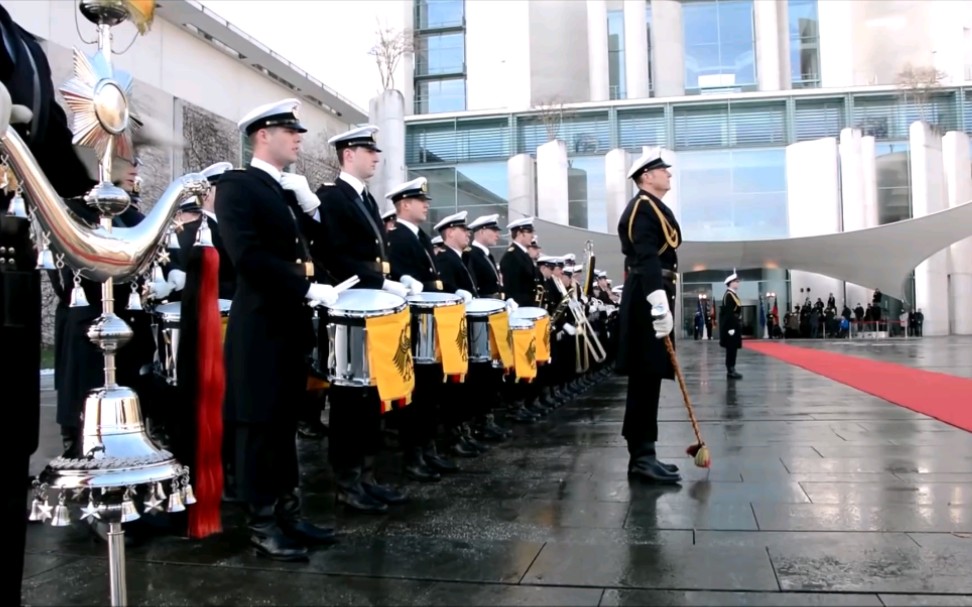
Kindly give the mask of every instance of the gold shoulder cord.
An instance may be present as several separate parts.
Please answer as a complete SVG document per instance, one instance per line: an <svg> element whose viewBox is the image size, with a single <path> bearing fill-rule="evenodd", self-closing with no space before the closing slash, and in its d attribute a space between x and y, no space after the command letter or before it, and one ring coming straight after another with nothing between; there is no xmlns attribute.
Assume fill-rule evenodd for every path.
<svg viewBox="0 0 972 607"><path fill-rule="evenodd" d="M629 240L633 242L633 225L641 200L648 200L660 222L665 238L666 242L658 251L659 256L670 247L674 249L678 247L680 243L677 230L671 226L667 219L651 198L644 196L639 196L629 218L628 227L628 232Z"/></svg>

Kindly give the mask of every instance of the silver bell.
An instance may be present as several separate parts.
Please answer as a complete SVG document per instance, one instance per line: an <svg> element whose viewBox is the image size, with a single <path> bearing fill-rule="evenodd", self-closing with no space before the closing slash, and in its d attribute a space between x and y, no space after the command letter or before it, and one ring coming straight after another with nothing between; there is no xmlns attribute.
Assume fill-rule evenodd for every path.
<svg viewBox="0 0 972 607"><path fill-rule="evenodd" d="M161 267L157 264L152 266L150 282L165 282L165 278Z"/></svg>
<svg viewBox="0 0 972 607"><path fill-rule="evenodd" d="M184 495L183 500L184 504L188 505L192 505L196 503L196 498L194 497L194 493L191 485L187 481L184 485L183 491Z"/></svg>
<svg viewBox="0 0 972 607"><path fill-rule="evenodd" d="M177 481L173 481L171 490L168 501L167 512L172 513L185 511L185 507L182 499L182 495L179 489Z"/></svg>
<svg viewBox="0 0 972 607"><path fill-rule="evenodd" d="M45 246L38 251L36 269L41 270L55 270L56 268L51 250Z"/></svg>
<svg viewBox="0 0 972 607"><path fill-rule="evenodd" d="M51 522L51 526L60 527L70 526L71 523L69 510L65 503L65 497L62 492L59 497L58 504L54 509L54 513Z"/></svg>
<svg viewBox="0 0 972 607"><path fill-rule="evenodd" d="M123 523L132 522L140 518L140 514L139 514L129 491L126 491L121 506L121 522Z"/></svg>
<svg viewBox="0 0 972 607"><path fill-rule="evenodd" d="M32 501L31 509L28 518L29 521L35 522L39 522L43 520L43 516L42 503L39 497L35 496Z"/></svg>
<svg viewBox="0 0 972 607"><path fill-rule="evenodd" d="M21 218L27 218L26 205L23 197L18 193L11 198L6 215Z"/></svg>
<svg viewBox="0 0 972 607"><path fill-rule="evenodd" d="M132 289L129 298L127 306L127 310L134 311L139 311L143 310L141 297L138 292L135 283L132 283Z"/></svg>
<svg viewBox="0 0 972 607"><path fill-rule="evenodd" d="M201 221L197 234L195 246L209 247L213 246L212 237L212 232L208 224L208 221Z"/></svg>
<svg viewBox="0 0 972 607"><path fill-rule="evenodd" d="M178 235L175 230L171 230L168 234L167 241L167 248L172 250L182 248L179 242Z"/></svg>
<svg viewBox="0 0 972 607"><path fill-rule="evenodd" d="M87 307L89 304L84 290L79 283L73 287L71 294L69 307L75 308L80 307Z"/></svg>
<svg viewBox="0 0 972 607"><path fill-rule="evenodd" d="M164 490L164 488L161 482L157 482L155 485L155 497L161 500L165 500L167 496Z"/></svg>

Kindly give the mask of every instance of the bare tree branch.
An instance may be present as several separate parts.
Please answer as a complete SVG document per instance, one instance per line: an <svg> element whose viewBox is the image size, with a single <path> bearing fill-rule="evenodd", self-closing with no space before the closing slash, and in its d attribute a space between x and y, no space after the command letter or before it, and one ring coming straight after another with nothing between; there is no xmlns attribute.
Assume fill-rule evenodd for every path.
<svg viewBox="0 0 972 607"><path fill-rule="evenodd" d="M413 53L415 49L414 33L410 29L398 30L390 28L382 28L380 22L377 31L377 42L368 52L374 57L380 74L383 90L390 90L394 88L395 73L402 58Z"/></svg>
<svg viewBox="0 0 972 607"><path fill-rule="evenodd" d="M538 113L538 119L544 125L549 142L557 139L564 120L573 116L573 111L565 110L563 101L556 97L542 100L533 106Z"/></svg>
<svg viewBox="0 0 972 607"><path fill-rule="evenodd" d="M922 122L928 122L926 115L927 106L935 90L939 88L943 81L947 78L947 74L932 66L914 66L907 62L897 76L896 80L905 102L911 102L915 104L918 110L919 118Z"/></svg>

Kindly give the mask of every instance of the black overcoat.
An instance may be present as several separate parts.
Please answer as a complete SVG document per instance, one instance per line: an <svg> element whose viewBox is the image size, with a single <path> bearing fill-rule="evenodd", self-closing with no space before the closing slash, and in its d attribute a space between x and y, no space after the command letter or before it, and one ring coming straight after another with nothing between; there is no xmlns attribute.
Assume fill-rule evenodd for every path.
<svg viewBox="0 0 972 607"><path fill-rule="evenodd" d="M728 289L723 298L719 316L720 345L724 348L742 348L741 322L741 303L737 295ZM730 330L734 331L734 335L729 335Z"/></svg>
<svg viewBox="0 0 972 607"><path fill-rule="evenodd" d="M480 297L504 299L503 289L500 283L500 276L498 267L492 254L472 244L468 251L464 254L463 259L469 269L478 288Z"/></svg>
<svg viewBox="0 0 972 607"><path fill-rule="evenodd" d="M543 304L536 301L537 286L541 284L542 276L529 254L516 244L511 244L500 260L500 264L506 296L513 299L520 306L534 307Z"/></svg>
<svg viewBox="0 0 972 607"><path fill-rule="evenodd" d="M455 293L459 288L468 291L474 297L478 297L478 291L472 275L459 255L453 250L447 249L436 256L436 266L442 279L445 292Z"/></svg>

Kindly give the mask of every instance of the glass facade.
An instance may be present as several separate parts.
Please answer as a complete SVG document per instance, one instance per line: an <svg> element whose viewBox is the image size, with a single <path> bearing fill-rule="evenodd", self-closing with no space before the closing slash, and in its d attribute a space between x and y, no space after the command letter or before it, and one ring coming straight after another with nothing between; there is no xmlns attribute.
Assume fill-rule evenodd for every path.
<svg viewBox="0 0 972 607"><path fill-rule="evenodd" d="M895 222L912 217L911 201L911 183L909 146L907 142L881 143L875 145L877 181L878 211L878 221L881 225Z"/></svg>
<svg viewBox="0 0 972 607"><path fill-rule="evenodd" d="M721 90L747 91L755 89L757 84L755 56L754 13L753 0L685 0L682 4L682 21L685 50L685 88L687 94Z"/></svg>
<svg viewBox="0 0 972 607"><path fill-rule="evenodd" d="M626 99L625 72L625 52L623 10L612 10L607 13L608 43L608 62L610 95L610 99Z"/></svg>
<svg viewBox="0 0 972 607"><path fill-rule="evenodd" d="M817 0L787 0L791 81L792 88L816 88L820 86L819 26L817 7Z"/></svg>
<svg viewBox="0 0 972 607"><path fill-rule="evenodd" d="M464 0L415 0L415 15L416 33L414 45L414 113L421 114L461 111L466 109L465 19Z"/></svg>

